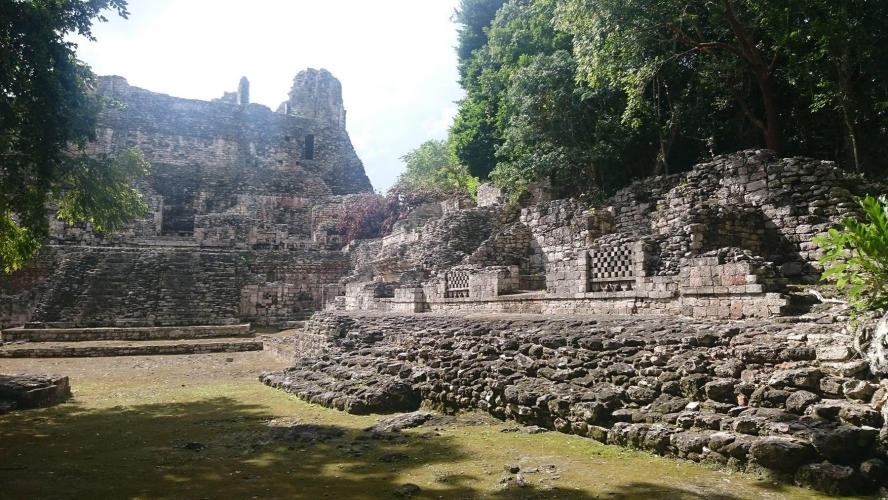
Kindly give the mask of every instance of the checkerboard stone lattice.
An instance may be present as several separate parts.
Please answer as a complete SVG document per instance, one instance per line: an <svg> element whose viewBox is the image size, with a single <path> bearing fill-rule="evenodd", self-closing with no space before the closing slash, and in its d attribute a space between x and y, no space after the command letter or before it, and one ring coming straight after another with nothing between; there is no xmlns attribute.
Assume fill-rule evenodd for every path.
<svg viewBox="0 0 888 500"><path fill-rule="evenodd" d="M622 245L622 246L590 252L589 257L589 273L590 291L612 291L631 290L635 278L634 265L634 253L630 246Z"/></svg>
<svg viewBox="0 0 888 500"><path fill-rule="evenodd" d="M445 297L449 298L462 297L468 297L469 285L469 276L467 272L451 271L446 274L446 288Z"/></svg>

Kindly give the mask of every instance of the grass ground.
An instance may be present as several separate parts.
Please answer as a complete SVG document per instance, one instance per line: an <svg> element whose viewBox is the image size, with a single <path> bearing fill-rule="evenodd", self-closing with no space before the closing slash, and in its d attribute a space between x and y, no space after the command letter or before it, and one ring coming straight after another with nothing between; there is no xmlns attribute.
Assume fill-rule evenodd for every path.
<svg viewBox="0 0 888 500"><path fill-rule="evenodd" d="M668 499L819 498L812 492L690 463L604 445L589 439L555 433L529 434L501 431L516 427L513 423L496 421L473 413L403 432L392 439L374 439L364 430L382 417L354 416L305 403L257 382L259 372L283 367L261 351L232 354L80 359L0 360L1 373L56 373L69 375L75 400L60 406L0 415L0 498L21 499L50 498L228 498L361 499L392 498L396 488L410 482L422 488L417 498ZM503 468L507 463L538 471L521 474L529 485L520 487ZM326 439L311 441L291 439L305 429Z"/></svg>

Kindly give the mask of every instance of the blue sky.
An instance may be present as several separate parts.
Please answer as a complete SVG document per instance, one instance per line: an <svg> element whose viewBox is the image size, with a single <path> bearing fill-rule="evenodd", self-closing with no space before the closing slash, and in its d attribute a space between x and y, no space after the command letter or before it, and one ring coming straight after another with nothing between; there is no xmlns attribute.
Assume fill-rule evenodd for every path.
<svg viewBox="0 0 888 500"><path fill-rule="evenodd" d="M95 26L96 43L79 39L78 56L89 64L98 75L122 75L134 86L181 97L209 100L236 89L239 78L246 75L251 83L251 101L274 108L285 99L295 74L308 67L329 69L342 83L348 131L375 189L384 192L404 169L399 157L429 138L444 138L463 92L457 84L456 57L456 26L449 20L459 0L250 0L130 0L128 21L109 15L109 22Z"/></svg>

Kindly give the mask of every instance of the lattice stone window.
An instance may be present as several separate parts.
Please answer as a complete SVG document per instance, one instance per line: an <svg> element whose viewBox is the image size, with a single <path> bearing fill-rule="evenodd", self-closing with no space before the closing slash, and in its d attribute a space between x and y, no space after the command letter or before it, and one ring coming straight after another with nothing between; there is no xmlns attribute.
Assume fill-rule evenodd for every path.
<svg viewBox="0 0 888 500"><path fill-rule="evenodd" d="M621 291L632 291L635 280L635 261L633 249L626 244L618 247L596 251L590 251L589 255L588 274L589 285L588 290L592 292Z"/></svg>
<svg viewBox="0 0 888 500"><path fill-rule="evenodd" d="M445 298L452 298L469 297L469 273L465 271L451 271L445 274Z"/></svg>

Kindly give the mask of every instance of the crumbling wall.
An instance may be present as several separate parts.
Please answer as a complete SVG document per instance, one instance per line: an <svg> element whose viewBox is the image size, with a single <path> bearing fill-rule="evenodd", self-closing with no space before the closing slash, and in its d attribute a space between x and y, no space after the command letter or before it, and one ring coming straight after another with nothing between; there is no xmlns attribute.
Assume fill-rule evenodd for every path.
<svg viewBox="0 0 888 500"><path fill-rule="evenodd" d="M820 255L812 241L816 235L824 233L844 216L854 214L857 208L851 195L864 193L868 188L860 179L843 174L834 163L806 158L778 158L770 151L748 150L719 157L696 166L688 173L642 180L622 190L605 203L615 208L617 231L640 235L653 234L661 237L663 266L678 261L689 252L701 253L718 245L743 247L778 265L785 276L798 281L813 282L820 278L816 261ZM713 239L713 227L719 227L718 233ZM723 245L730 241L735 245Z"/></svg>
<svg viewBox="0 0 888 500"><path fill-rule="evenodd" d="M249 84L243 78L236 94L211 102L172 97L131 86L121 77L100 77L98 91L124 105L107 109L100 115L96 141L88 147L91 154L111 153L137 147L152 165L151 174L137 182L149 210L144 218L108 236L95 233L87 223L70 227L52 217L50 245L34 266L0 281L0 327L28 323L92 325L157 325L218 324L245 320L264 324L302 318L324 305L328 286L348 274L348 257L328 250L342 247L337 231L330 228L329 207L338 207L353 195L373 191L346 133L340 83L327 72L310 70L297 76L290 98L291 109L276 113L264 106L249 103Z"/></svg>
<svg viewBox="0 0 888 500"><path fill-rule="evenodd" d="M521 210L519 221L510 225L464 223L491 207L511 208L503 204L452 213L414 229L415 244L386 246L370 274L392 279L407 270L406 262L434 270L436 277L423 283L425 304L416 308L452 312L531 312L557 314L675 314L720 318L766 317L789 312L789 298L784 295L786 284L817 281L820 274L812 239L856 211L851 194L867 189L857 178L842 175L832 163L802 158L777 159L767 151L744 151L695 166L688 174L637 181L597 208L572 199L541 202ZM452 250L460 244L477 242L479 234L486 237L469 255ZM496 202L495 189L485 188L481 205Z"/></svg>
<svg viewBox="0 0 888 500"><path fill-rule="evenodd" d="M297 339L311 339L311 349L297 354L295 367L262 376L265 383L295 393L309 402L357 413L414 410L423 400L454 409L479 409L499 418L696 461L709 461L734 468L762 471L807 486L845 494L867 491L886 484L884 452L888 427L880 406L888 387L869 372L865 361L853 359L849 336L838 333L836 324L778 323L764 321L710 322L674 318L590 319L460 317L451 315L317 314ZM416 396L405 406L407 395Z"/></svg>

